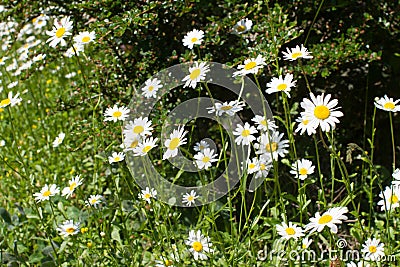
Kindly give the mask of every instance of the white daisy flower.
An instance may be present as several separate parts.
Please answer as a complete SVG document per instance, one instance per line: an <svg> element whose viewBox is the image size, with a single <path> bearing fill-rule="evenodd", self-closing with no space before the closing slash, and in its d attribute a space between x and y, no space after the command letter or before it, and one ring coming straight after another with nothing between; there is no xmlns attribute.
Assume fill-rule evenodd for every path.
<svg viewBox="0 0 400 267"><path fill-rule="evenodd" d="M385 257L384 247L384 243L380 243L380 239L373 238L371 241L371 238L368 238L363 245L363 247L361 251L363 254L363 258L366 260L379 261L383 258Z"/></svg>
<svg viewBox="0 0 400 267"><path fill-rule="evenodd" d="M190 230L188 240L184 241L186 245L190 246L189 252L190 251L193 255L195 260L207 260L208 258L206 254L204 253L213 253L214 251L212 248L211 250L212 244L209 237L204 237L199 229L198 231Z"/></svg>
<svg viewBox="0 0 400 267"><path fill-rule="evenodd" d="M110 164L118 162L123 161L125 157L125 154L122 152L113 152L111 157L110 155L108 158Z"/></svg>
<svg viewBox="0 0 400 267"><path fill-rule="evenodd" d="M74 223L73 220L68 220L59 225L59 227L55 230L59 231L59 234L64 237L68 237L68 236L77 234L79 231L80 222Z"/></svg>
<svg viewBox="0 0 400 267"><path fill-rule="evenodd" d="M6 145L6 144L5 140L0 140L0 147L2 147Z"/></svg>
<svg viewBox="0 0 400 267"><path fill-rule="evenodd" d="M69 16L62 18L60 22L56 22L53 27L54 27L52 31L46 31L46 34L50 36L50 37L46 42L46 43L50 42L49 46L56 47L58 43L61 43L61 47L66 45L66 41L63 39L67 36L71 35L73 33L71 33L73 26L73 22L71 21Z"/></svg>
<svg viewBox="0 0 400 267"><path fill-rule="evenodd" d="M310 118L310 127L317 128L319 125L323 131L328 132L331 128L334 129L336 123L339 123L338 117L342 117L343 113L339 111L335 111L341 107L336 107L338 103L338 99L334 99L330 101L331 95L329 94L324 97L324 94L315 97L313 93L310 93L311 100L304 98L301 104L305 111L301 113L301 116L304 117Z"/></svg>
<svg viewBox="0 0 400 267"><path fill-rule="evenodd" d="M141 190L141 193L139 193L139 198L141 198L147 202L150 203L151 199L151 198L155 198L156 194L157 196L157 191L153 188L149 189L149 187L145 187L147 188L145 190Z"/></svg>
<svg viewBox="0 0 400 267"><path fill-rule="evenodd" d="M250 125L248 122L245 122L245 125L243 126L239 124L237 124L237 127L234 132L233 130L233 135L237 136L235 139L235 143L238 145L248 145L257 138L252 135L258 132L257 131L255 127Z"/></svg>
<svg viewBox="0 0 400 267"><path fill-rule="evenodd" d="M194 62L194 65L191 67L189 67L189 75L185 76L183 80L181 81L186 81L184 86L182 87L191 87L194 89L197 85L197 83L203 81L206 77L206 73L210 71L209 67L206 62L201 62L199 65L199 62Z"/></svg>
<svg viewBox="0 0 400 267"><path fill-rule="evenodd" d="M80 175L78 175L69 181L69 186L64 188L62 191L62 196L66 196L66 198L69 198L77 187L82 184L83 180L83 179L80 178Z"/></svg>
<svg viewBox="0 0 400 267"><path fill-rule="evenodd" d="M200 140L202 141L196 143L193 149L198 152L200 151L200 152L204 150L205 148L209 148L209 146L210 146L208 142L204 140Z"/></svg>
<svg viewBox="0 0 400 267"><path fill-rule="evenodd" d="M282 52L284 56L284 59L287 60L294 61L298 59L299 58L301 58L310 59L314 57L310 55L311 53L312 52L308 52L307 48L305 48L302 44L301 47L297 45L296 47L289 50L289 48L287 48L287 52Z"/></svg>
<svg viewBox="0 0 400 267"><path fill-rule="evenodd" d="M207 170L210 166L211 167L213 162L217 162L218 160L219 159L214 158L218 156L215 152L214 154L214 150L209 148L205 148L202 152L198 152L194 157L195 161L194 163L199 169L203 169Z"/></svg>
<svg viewBox="0 0 400 267"><path fill-rule="evenodd" d="M315 167L311 161L306 159L301 159L299 160L298 160L292 164L290 173L294 175L295 175L295 177L299 179L304 180L311 174L314 173L314 169Z"/></svg>
<svg viewBox="0 0 400 267"><path fill-rule="evenodd" d="M46 184L41 190L39 193L34 193L33 196L34 196L36 201L39 202L46 200L49 200L51 196L53 196L59 193L60 191L56 184L53 184L49 186Z"/></svg>
<svg viewBox="0 0 400 267"><path fill-rule="evenodd" d="M392 185L396 186L400 186L400 169L398 168L393 172L392 177L396 180L392 181Z"/></svg>
<svg viewBox="0 0 400 267"><path fill-rule="evenodd" d="M94 41L96 37L96 35L94 31L90 32L86 31L82 32L81 31L78 35L73 38L74 42L80 44L87 44Z"/></svg>
<svg viewBox="0 0 400 267"><path fill-rule="evenodd" d="M291 222L288 223L290 224L286 224L284 221L281 225L276 225L276 228L279 235L281 235L282 238L288 240L292 238L297 240L300 237L304 236L304 234L302 228L295 225Z"/></svg>
<svg viewBox="0 0 400 267"><path fill-rule="evenodd" d="M5 62L8 58L9 60L9 57L3 56L4 57L0 58L0 66L5 65Z"/></svg>
<svg viewBox="0 0 400 267"><path fill-rule="evenodd" d="M115 122L119 120L124 121L129 115L130 110L124 106L118 107L118 105L116 103L112 108L110 107L105 110L104 115L105 118L104 121L113 121Z"/></svg>
<svg viewBox="0 0 400 267"><path fill-rule="evenodd" d="M33 19L32 22L35 29L40 29L46 26L47 25L47 21L49 18L50 17L44 14L41 14L41 15Z"/></svg>
<svg viewBox="0 0 400 267"><path fill-rule="evenodd" d="M156 260L155 263L156 263L155 267L172 267L176 266L175 263L179 262L178 256L177 258L172 252L169 256L169 257L162 256L159 258L161 258L160 260Z"/></svg>
<svg viewBox="0 0 400 267"><path fill-rule="evenodd" d="M142 138L140 135L135 134L131 131L128 132L124 133L124 137L123 144L124 151L129 151L133 150L138 147L139 143L141 142Z"/></svg>
<svg viewBox="0 0 400 267"><path fill-rule="evenodd" d="M195 200L199 197L195 191L193 190L192 189L190 193L185 193L187 194L183 195L182 203L186 203L186 206L190 206L195 204Z"/></svg>
<svg viewBox="0 0 400 267"><path fill-rule="evenodd" d="M8 97L0 101L0 108L3 108L8 106L9 105L14 106L18 104L22 101L22 98L19 97L20 94L18 92L13 98L13 94L11 90L8 94Z"/></svg>
<svg viewBox="0 0 400 267"><path fill-rule="evenodd" d="M258 161L257 157L253 157L255 158L249 159L247 161L247 173L250 174L251 174L258 171L259 169L259 159Z"/></svg>
<svg viewBox="0 0 400 267"><path fill-rule="evenodd" d="M271 81L267 83L267 87L268 87L266 91L267 94L271 94L277 92L284 92L290 99L290 93L289 93L292 87L296 86L296 81L294 80L293 82L293 75L291 74L286 74L284 78L283 79L281 74L279 78L273 77Z"/></svg>
<svg viewBox="0 0 400 267"><path fill-rule="evenodd" d="M379 194L379 196L381 199L377 204L381 206L381 211L388 210L386 211L392 210L399 207L400 205L400 187L396 186L387 186L384 191Z"/></svg>
<svg viewBox="0 0 400 267"><path fill-rule="evenodd" d="M157 91L164 85L162 85L160 80L156 78L152 79L148 79L145 83L145 85L142 89L142 96L143 94L146 98L155 97L156 97Z"/></svg>
<svg viewBox="0 0 400 267"><path fill-rule="evenodd" d="M12 82L7 85L7 88L11 89L12 88L13 88L18 85L18 81L14 81L16 82Z"/></svg>
<svg viewBox="0 0 400 267"><path fill-rule="evenodd" d="M255 58L250 58L245 60L243 65L239 65L238 67L239 71L234 72L233 77L238 76L236 75L244 76L248 74L257 74L258 72L261 68L266 65L265 60L265 58L260 55L259 55Z"/></svg>
<svg viewBox="0 0 400 267"><path fill-rule="evenodd" d="M90 195L90 197L85 201L85 205L88 206L92 206L96 208L98 204L99 205L100 205L102 201L103 197L102 196L97 194L98 195Z"/></svg>
<svg viewBox="0 0 400 267"><path fill-rule="evenodd" d="M306 225L306 231L311 230L310 233L312 233L316 231L321 232L325 227L325 226L329 227L332 233L337 233L338 229L336 225L337 224L341 224L343 220L347 220L347 216L343 214L348 212L348 211L347 207L335 207L329 209L321 216L319 212L317 212L313 218L310 218L310 223Z"/></svg>
<svg viewBox="0 0 400 267"><path fill-rule="evenodd" d="M193 47L196 43L196 45L200 45L202 41L204 36L204 32L202 30L198 30L194 29L186 34L182 41L184 46L186 46L190 49L193 49Z"/></svg>
<svg viewBox="0 0 400 267"><path fill-rule="evenodd" d="M131 120L125 127L123 133L126 135L132 134L137 135L139 135L143 137L147 135L151 135L151 131L154 129L151 126L151 121L146 117L138 117L140 118L135 118L133 122Z"/></svg>
<svg viewBox="0 0 400 267"><path fill-rule="evenodd" d="M65 51L64 56L70 58L73 56L77 55L78 57L80 54L80 52L84 52L84 46L82 44L78 43L74 43L70 48Z"/></svg>
<svg viewBox="0 0 400 267"><path fill-rule="evenodd" d="M308 237L306 237L302 239L301 249L308 249L311 244L313 240L312 239L308 239Z"/></svg>
<svg viewBox="0 0 400 267"><path fill-rule="evenodd" d="M221 103L215 103L215 105L216 106L207 108L209 110L208 112L209 114L214 113L216 113L217 116L221 116L224 114L226 114L230 116L234 116L237 112L241 111L245 105L244 103L236 100L233 101Z"/></svg>
<svg viewBox="0 0 400 267"><path fill-rule="evenodd" d="M256 150L257 148L256 154L266 154L266 157L271 157L275 160L277 160L279 156L284 157L288 152L287 147L289 147L289 141L287 140L282 140L283 136L283 133L279 133L278 131L275 131L270 134L267 132L262 134L258 139L258 144L255 145Z"/></svg>
<svg viewBox="0 0 400 267"><path fill-rule="evenodd" d="M63 141L65 137L65 133L61 132L55 139L53 142L53 147L58 147Z"/></svg>
<svg viewBox="0 0 400 267"><path fill-rule="evenodd" d="M381 98L376 98L374 103L377 108L387 111L395 112L400 111L400 103L398 106L398 104L400 101L400 99L396 100L393 100L393 98L388 98L387 95L383 95L385 96Z"/></svg>
<svg viewBox="0 0 400 267"><path fill-rule="evenodd" d="M256 173L255 178L266 178L270 169L272 166L272 161L269 155L266 157L260 157L260 159L258 161L257 169Z"/></svg>
<svg viewBox="0 0 400 267"><path fill-rule="evenodd" d="M357 263L356 263L352 261L348 263L347 262L346 267L370 267L370 264L362 261L360 261Z"/></svg>
<svg viewBox="0 0 400 267"><path fill-rule="evenodd" d="M306 130L307 132L308 133L306 134L311 135L316 133L316 128L312 127L314 126L310 124L310 117L305 116L301 116L296 119L296 122L298 122L298 126L295 131L295 132L299 132L300 130L300 134L303 135Z"/></svg>
<svg viewBox="0 0 400 267"><path fill-rule="evenodd" d="M233 32L234 33L239 35L245 33L250 30L253 24L252 21L246 18L245 19L241 19L240 21L236 23L232 30Z"/></svg>
<svg viewBox="0 0 400 267"><path fill-rule="evenodd" d="M178 149L181 145L186 144L186 140L188 140L184 137L187 133L187 131L184 131L184 127L179 127L178 129L174 129L172 133L170 134L170 138L165 141L164 145L167 149L163 156L163 160L174 157L178 154Z"/></svg>
<svg viewBox="0 0 400 267"><path fill-rule="evenodd" d="M277 129L278 128L273 120L267 119L266 121L265 116L256 115L253 119L252 117L252 121L256 123L258 131L259 130L265 131L269 130L273 130L272 131Z"/></svg>
<svg viewBox="0 0 400 267"><path fill-rule="evenodd" d="M34 61L32 62L36 62L41 61L46 57L46 54L39 54L35 56L34 56L32 60Z"/></svg>
<svg viewBox="0 0 400 267"><path fill-rule="evenodd" d="M150 150L157 146L156 142L158 141L158 138L155 138L151 137L143 140L143 142L133 149L134 156L143 156L147 155Z"/></svg>

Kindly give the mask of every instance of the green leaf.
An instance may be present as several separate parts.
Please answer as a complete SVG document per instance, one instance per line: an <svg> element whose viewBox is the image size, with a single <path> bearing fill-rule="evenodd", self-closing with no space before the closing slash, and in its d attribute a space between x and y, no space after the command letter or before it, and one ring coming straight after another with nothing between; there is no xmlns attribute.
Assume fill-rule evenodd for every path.
<svg viewBox="0 0 400 267"><path fill-rule="evenodd" d="M0 208L0 215L6 223L11 224L12 222L11 217L7 210L3 208Z"/></svg>

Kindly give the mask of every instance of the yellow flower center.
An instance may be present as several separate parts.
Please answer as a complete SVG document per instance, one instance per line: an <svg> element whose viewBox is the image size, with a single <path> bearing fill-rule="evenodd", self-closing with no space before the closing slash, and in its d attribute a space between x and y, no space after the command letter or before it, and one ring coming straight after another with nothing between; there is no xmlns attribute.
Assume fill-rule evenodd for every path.
<svg viewBox="0 0 400 267"><path fill-rule="evenodd" d="M262 163L260 165L260 170L262 171L266 169L266 165Z"/></svg>
<svg viewBox="0 0 400 267"><path fill-rule="evenodd" d="M391 102L388 102L384 104L384 108L387 109L393 110L395 108L395 104Z"/></svg>
<svg viewBox="0 0 400 267"><path fill-rule="evenodd" d="M84 36L81 41L84 43L86 43L90 41L90 37L88 36Z"/></svg>
<svg viewBox="0 0 400 267"><path fill-rule="evenodd" d="M203 246L200 242L196 241L194 242L193 242L192 246L195 251L198 252L202 251L203 247Z"/></svg>
<svg viewBox="0 0 400 267"><path fill-rule="evenodd" d="M250 130L244 129L246 130L243 130L241 135L244 137L248 137L250 134Z"/></svg>
<svg viewBox="0 0 400 267"><path fill-rule="evenodd" d="M8 97L7 99L3 99L0 103L0 106L6 106L10 104L11 101Z"/></svg>
<svg viewBox="0 0 400 267"><path fill-rule="evenodd" d="M193 70L190 74L190 79L193 80L197 79L200 75L201 74L201 70L200 69L197 69Z"/></svg>
<svg viewBox="0 0 400 267"><path fill-rule="evenodd" d="M172 150L176 149L179 145L180 141L180 138L174 137L176 138L172 138L171 140L168 148L171 150Z"/></svg>
<svg viewBox="0 0 400 267"><path fill-rule="evenodd" d="M261 125L266 126L267 126L267 124L266 120L261 120L260 123Z"/></svg>
<svg viewBox="0 0 400 267"><path fill-rule="evenodd" d="M231 109L234 107L227 105L229 106L222 106L221 109L222 110L226 111Z"/></svg>
<svg viewBox="0 0 400 267"><path fill-rule="evenodd" d="M399 200L397 196L396 195L392 195L390 199L390 203L393 204L395 204L399 202Z"/></svg>
<svg viewBox="0 0 400 267"><path fill-rule="evenodd" d="M210 158L206 156L204 158L203 156L202 162L205 163L206 163L210 161Z"/></svg>
<svg viewBox="0 0 400 267"><path fill-rule="evenodd" d="M146 153L152 149L152 146L145 146L142 151L142 152Z"/></svg>
<svg viewBox="0 0 400 267"><path fill-rule="evenodd" d="M154 86L149 86L148 88L148 92L149 90L150 92L154 90Z"/></svg>
<svg viewBox="0 0 400 267"><path fill-rule="evenodd" d="M136 125L133 129L133 131L135 134L139 134L143 132L144 131L144 127L139 125L137 127Z"/></svg>
<svg viewBox="0 0 400 267"><path fill-rule="evenodd" d="M249 169L251 169L255 168L256 165L254 163L250 163L249 165Z"/></svg>
<svg viewBox="0 0 400 267"><path fill-rule="evenodd" d="M319 105L321 106L316 106L314 110L314 114L316 118L323 120L327 119L330 115L330 111L329 108L323 105Z"/></svg>
<svg viewBox="0 0 400 267"><path fill-rule="evenodd" d="M302 57L302 52L296 52L292 54L292 59L297 59L298 57Z"/></svg>
<svg viewBox="0 0 400 267"><path fill-rule="evenodd" d="M294 235L296 233L294 229L295 228L288 227L290 228L288 228L284 231L289 235Z"/></svg>
<svg viewBox="0 0 400 267"><path fill-rule="evenodd" d="M256 62L252 61L248 63L244 66L245 71L246 70L250 70L257 66Z"/></svg>
<svg viewBox="0 0 400 267"><path fill-rule="evenodd" d="M287 87L287 85L283 83L284 84L279 84L277 87L278 90L281 91L285 90Z"/></svg>
<svg viewBox="0 0 400 267"><path fill-rule="evenodd" d="M37 19L38 18L34 18L33 20L32 18L32 23L35 23Z"/></svg>
<svg viewBox="0 0 400 267"><path fill-rule="evenodd" d="M95 198L91 200L91 204L95 204L97 202L97 198L96 200Z"/></svg>
<svg viewBox="0 0 400 267"><path fill-rule="evenodd" d="M189 195L187 199L189 202L194 200L194 196L190 195L190 197Z"/></svg>
<svg viewBox="0 0 400 267"><path fill-rule="evenodd" d="M122 112L120 111L116 111L111 115L114 117L119 118L122 114Z"/></svg>
<svg viewBox="0 0 400 267"><path fill-rule="evenodd" d="M170 260L165 260L164 263L165 266L172 266L173 264L174 263Z"/></svg>
<svg viewBox="0 0 400 267"><path fill-rule="evenodd" d="M306 243L305 245L303 242L302 247L304 249L306 249L308 247Z"/></svg>
<svg viewBox="0 0 400 267"><path fill-rule="evenodd" d="M0 63L3 62L3 58L0 58Z"/></svg>
<svg viewBox="0 0 400 267"><path fill-rule="evenodd" d="M64 27L62 27L58 29L55 34L57 38L61 38L65 33L65 31L66 31Z"/></svg>
<svg viewBox="0 0 400 267"><path fill-rule="evenodd" d="M66 229L66 232L69 234L71 234L75 232L75 228L74 227L70 227Z"/></svg>
<svg viewBox="0 0 400 267"><path fill-rule="evenodd" d="M45 197L47 197L51 195L51 193L48 189L47 191L45 191L42 195Z"/></svg>
<svg viewBox="0 0 400 267"><path fill-rule="evenodd" d="M372 253L376 253L377 251L377 247L375 246L369 246L369 252Z"/></svg>
<svg viewBox="0 0 400 267"><path fill-rule="evenodd" d="M331 215L327 214L325 215L324 215L319 219L318 223L321 224L326 224L332 221L332 219L333 219Z"/></svg>
<svg viewBox="0 0 400 267"><path fill-rule="evenodd" d="M140 141L136 140L132 142L130 146L130 148L135 148L138 144L138 142Z"/></svg>
<svg viewBox="0 0 400 267"><path fill-rule="evenodd" d="M309 122L309 120L305 119L301 122L305 125L307 125Z"/></svg>
<svg viewBox="0 0 400 267"><path fill-rule="evenodd" d="M151 196L151 194L147 193L145 195L144 193L144 198L147 199L149 199Z"/></svg>
<svg viewBox="0 0 400 267"><path fill-rule="evenodd" d="M119 158L118 156L114 158L115 163L116 162L120 161L120 156Z"/></svg>
<svg viewBox="0 0 400 267"><path fill-rule="evenodd" d="M308 172L306 168L302 168L299 170L299 174L302 175L307 175Z"/></svg>
<svg viewBox="0 0 400 267"><path fill-rule="evenodd" d="M191 40L192 43L195 43L198 39L199 38L193 37Z"/></svg>
<svg viewBox="0 0 400 267"><path fill-rule="evenodd" d="M271 142L273 143L269 143L265 145L265 150L268 152L275 152L277 150L278 146L279 145L275 142Z"/></svg>
<svg viewBox="0 0 400 267"><path fill-rule="evenodd" d="M73 183L71 183L69 187L70 191L74 190L77 185L74 181Z"/></svg>
<svg viewBox="0 0 400 267"><path fill-rule="evenodd" d="M246 30L246 27L243 25L241 25L237 27L237 31L240 32L242 32Z"/></svg>

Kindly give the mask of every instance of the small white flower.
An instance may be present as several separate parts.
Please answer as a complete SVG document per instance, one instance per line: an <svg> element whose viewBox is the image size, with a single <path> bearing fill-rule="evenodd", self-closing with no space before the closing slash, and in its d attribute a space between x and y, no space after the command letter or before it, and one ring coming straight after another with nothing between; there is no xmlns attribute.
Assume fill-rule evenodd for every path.
<svg viewBox="0 0 400 267"><path fill-rule="evenodd" d="M103 197L100 195L90 195L90 197L85 202L86 206L92 206L96 208L96 207L98 207L96 206L101 204L102 200Z"/></svg>
<svg viewBox="0 0 400 267"><path fill-rule="evenodd" d="M82 184L83 180L83 179L80 178L80 175L78 175L69 181L69 186L64 188L62 191L62 196L66 196L66 198L69 198L72 194L74 192L75 188Z"/></svg>
<svg viewBox="0 0 400 267"><path fill-rule="evenodd" d="M299 132L300 130L300 134L303 135L306 130L307 132L308 133L306 134L311 135L316 133L316 127L315 127L311 124L310 123L310 117L305 116L301 116L296 119L296 122L298 122L298 126L295 131L295 132Z"/></svg>
<svg viewBox="0 0 400 267"><path fill-rule="evenodd" d="M267 87L266 94L271 94L277 92L284 92L289 98L290 96L290 91L292 87L296 85L296 81L294 80L293 82L293 75L291 74L286 74L284 78L283 79L281 74L279 78L273 77L271 81L267 85L268 89Z"/></svg>
<svg viewBox="0 0 400 267"><path fill-rule="evenodd" d="M282 238L288 240L292 238L297 240L300 237L304 236L304 234L302 228L295 225L291 222L288 223L290 224L286 224L284 221L281 225L277 225L276 228L278 232L279 236L280 234Z"/></svg>
<svg viewBox="0 0 400 267"><path fill-rule="evenodd" d="M146 98L155 97L156 97L158 89L162 88L163 84L162 86L161 81L156 78L152 79L148 79L145 83L145 85L142 89L142 96L143 94Z"/></svg>
<svg viewBox="0 0 400 267"><path fill-rule="evenodd" d="M75 43L82 44L87 44L94 41L96 37L96 35L94 31L90 32L86 31L85 32L81 32L76 36L73 39Z"/></svg>
<svg viewBox="0 0 400 267"><path fill-rule="evenodd" d="M163 156L163 160L174 157L178 154L178 150L181 145L186 144L186 138L184 137L187 133L188 132L184 131L184 127L179 127L178 129L174 129L172 133L170 134L170 138L165 141L164 145L167 149Z"/></svg>
<svg viewBox="0 0 400 267"><path fill-rule="evenodd" d="M123 132L127 137L129 134L138 135L144 137L148 135L151 135L151 131L154 129L151 126L151 121L146 117L138 117L140 118L135 118L133 122L131 120L125 127Z"/></svg>
<svg viewBox="0 0 400 267"><path fill-rule="evenodd" d="M68 236L77 234L79 231L80 222L74 223L73 220L68 220L59 225L59 227L55 230L59 231L59 234L64 237L68 237Z"/></svg>
<svg viewBox="0 0 400 267"><path fill-rule="evenodd" d="M45 43L50 42L49 46L56 47L58 43L61 43L61 47L66 45L66 41L63 39L67 36L71 35L72 33L71 32L73 27L73 23L74 22L70 21L70 17L63 17L60 22L56 22L53 27L55 28L51 31L46 31L46 34L50 36L50 38Z"/></svg>
<svg viewBox="0 0 400 267"><path fill-rule="evenodd" d="M122 152L114 152L113 151L112 156L108 157L108 158L110 164L118 162L123 161L125 157L125 154Z"/></svg>
<svg viewBox="0 0 400 267"><path fill-rule="evenodd" d="M393 172L392 176L395 180L392 181L392 185L396 186L400 186L400 169L398 168Z"/></svg>
<svg viewBox="0 0 400 267"><path fill-rule="evenodd" d="M285 60L295 61L296 60L299 58L303 58L308 59L313 58L308 51L302 44L301 47L297 45L296 47L289 50L289 48L287 48L287 52L282 52Z"/></svg>
<svg viewBox="0 0 400 267"><path fill-rule="evenodd" d="M200 169L204 169L206 170L210 167L211 167L213 162L217 162L218 160L219 159L214 158L218 156L213 150L209 148L205 148L202 152L198 152L194 157L194 158L196 161L194 162L196 166Z"/></svg>
<svg viewBox="0 0 400 267"><path fill-rule="evenodd" d="M186 46L190 49L193 49L193 47L196 43L196 45L200 45L202 41L204 36L204 32L202 30L198 30L194 29L186 34L182 41L184 46Z"/></svg>
<svg viewBox="0 0 400 267"><path fill-rule="evenodd" d="M248 122L245 122L245 125L243 126L239 124L237 124L237 127L234 132L233 130L233 135L237 136L235 139L235 143L238 145L251 145L249 144L257 138L252 135L258 132L257 131L255 127L250 125Z"/></svg>
<svg viewBox="0 0 400 267"><path fill-rule="evenodd" d="M119 120L124 121L129 115L130 110L127 108L123 106L119 107L118 106L116 103L111 109L111 107L106 109L106 110L104 113L104 117L105 117L104 121L113 121L115 122Z"/></svg>
<svg viewBox="0 0 400 267"><path fill-rule="evenodd" d="M301 179L301 180L305 180L310 174L314 173L314 168L313 164L310 160L304 159L300 159L302 160L298 160L292 164L290 173L294 175L296 176L294 177Z"/></svg>
<svg viewBox="0 0 400 267"><path fill-rule="evenodd" d="M191 67L189 67L189 75L185 76L183 80L181 81L186 81L183 87L189 87L196 88L198 82L204 81L206 77L206 73L210 71L209 67L206 62L201 62L199 65L199 62L194 62L194 65Z"/></svg>
<svg viewBox="0 0 400 267"><path fill-rule="evenodd" d="M198 152L200 151L200 152L204 150L205 148L209 148L209 146L210 146L208 142L204 140L200 140L202 141L196 143L193 149Z"/></svg>
<svg viewBox="0 0 400 267"><path fill-rule="evenodd" d="M53 147L58 147L63 141L65 137L65 133L61 132L55 139L53 142Z"/></svg>
<svg viewBox="0 0 400 267"><path fill-rule="evenodd" d="M245 60L243 65L239 65L238 67L239 71L234 72L233 77L238 76L244 76L248 74L257 74L260 69L264 66L266 65L265 60L265 58L260 55L259 55L255 58L250 58Z"/></svg>
<svg viewBox="0 0 400 267"><path fill-rule="evenodd" d="M321 216L319 212L317 212L313 218L310 218L310 223L306 225L306 231L311 230L310 233L312 233L315 231L321 232L325 227L326 226L330 228L332 233L337 233L338 229L336 225L337 224L341 224L343 220L347 220L347 216L343 214L348 212L348 211L347 207L334 207L336 208L331 208L329 209Z"/></svg>
<svg viewBox="0 0 400 267"><path fill-rule="evenodd" d="M44 201L45 200L49 200L51 196L53 196L59 193L60 191L56 184L53 184L49 186L46 184L41 190L39 193L34 193L35 200L38 202Z"/></svg>
<svg viewBox="0 0 400 267"><path fill-rule="evenodd" d="M65 51L64 56L70 58L73 56L79 56L81 51L82 53L84 50L84 46L82 44L78 43L74 43L70 48Z"/></svg>
<svg viewBox="0 0 400 267"><path fill-rule="evenodd" d="M150 150L157 146L156 142L159 140L156 138L151 137L143 140L143 142L133 149L134 156L143 156L147 155Z"/></svg>
<svg viewBox="0 0 400 267"><path fill-rule="evenodd" d="M258 144L255 145L256 150L257 148L256 154L259 154L264 155L267 157L274 158L272 159L277 160L279 156L284 157L288 152L287 148L289 147L289 141L287 140L282 140L283 136L283 133L279 133L278 131L275 131L271 133L271 134L267 132L262 134L258 139Z"/></svg>
<svg viewBox="0 0 400 267"><path fill-rule="evenodd" d="M195 204L195 200L200 196L196 195L197 193L193 190L192 189L190 193L187 193L183 196L182 203L186 203L186 206L190 206Z"/></svg>
<svg viewBox="0 0 400 267"><path fill-rule="evenodd" d="M246 18L245 19L241 19L240 21L236 23L232 30L234 33L239 35L245 33L250 30L253 24L252 21Z"/></svg>
<svg viewBox="0 0 400 267"><path fill-rule="evenodd" d="M151 199L151 198L155 198L156 194L157 196L157 191L153 188L149 189L149 187L145 187L147 188L145 190L141 190L141 193L139 193L139 197L146 201L146 202L150 203Z"/></svg>
<svg viewBox="0 0 400 267"><path fill-rule="evenodd" d="M9 105L14 106L20 103L23 100L19 97L19 93L17 93L13 98L13 93L10 91L7 98L0 101L0 108L3 108L8 106Z"/></svg>
<svg viewBox="0 0 400 267"><path fill-rule="evenodd" d="M381 98L377 98L374 103L377 108L387 111L394 112L400 111L400 104L398 104L400 101L400 99L396 100L392 100L394 99L392 98L387 97L387 95L383 95L385 96Z"/></svg>
<svg viewBox="0 0 400 267"><path fill-rule="evenodd" d="M380 239L373 238L372 241L369 237L363 245L363 247L361 251L365 260L379 261L384 257L385 257L384 247L384 243L380 243Z"/></svg>
<svg viewBox="0 0 400 267"><path fill-rule="evenodd" d="M384 191L379 194L379 196L381 199L377 204L381 206L381 211L388 210L386 211L392 210L399 207L400 205L400 187L396 186L387 186Z"/></svg>
<svg viewBox="0 0 400 267"><path fill-rule="evenodd" d="M304 237L306 238L303 238L302 242L301 249L308 249L311 244L313 240L312 239L308 239L308 237Z"/></svg>
<svg viewBox="0 0 400 267"><path fill-rule="evenodd" d="M253 119L251 120L257 124L257 129L260 130L265 131L269 130L273 131L277 129L278 128L273 120L267 119L266 121L265 116L256 115Z"/></svg>
<svg viewBox="0 0 400 267"><path fill-rule="evenodd" d="M207 108L208 109L209 109L208 113L210 114L212 113L216 113L217 116L221 116L224 114L226 114L230 116L233 116L238 112L242 110L245 104L236 100L235 101L225 102L221 104L222 103L215 103L215 105L216 106Z"/></svg>
<svg viewBox="0 0 400 267"><path fill-rule="evenodd" d="M186 245L190 246L189 252L190 251L193 255L195 260L207 260L208 258L206 254L204 253L213 253L214 251L215 250L211 249L212 244L209 237L204 237L199 229L198 231L190 230L188 240L184 241Z"/></svg>

